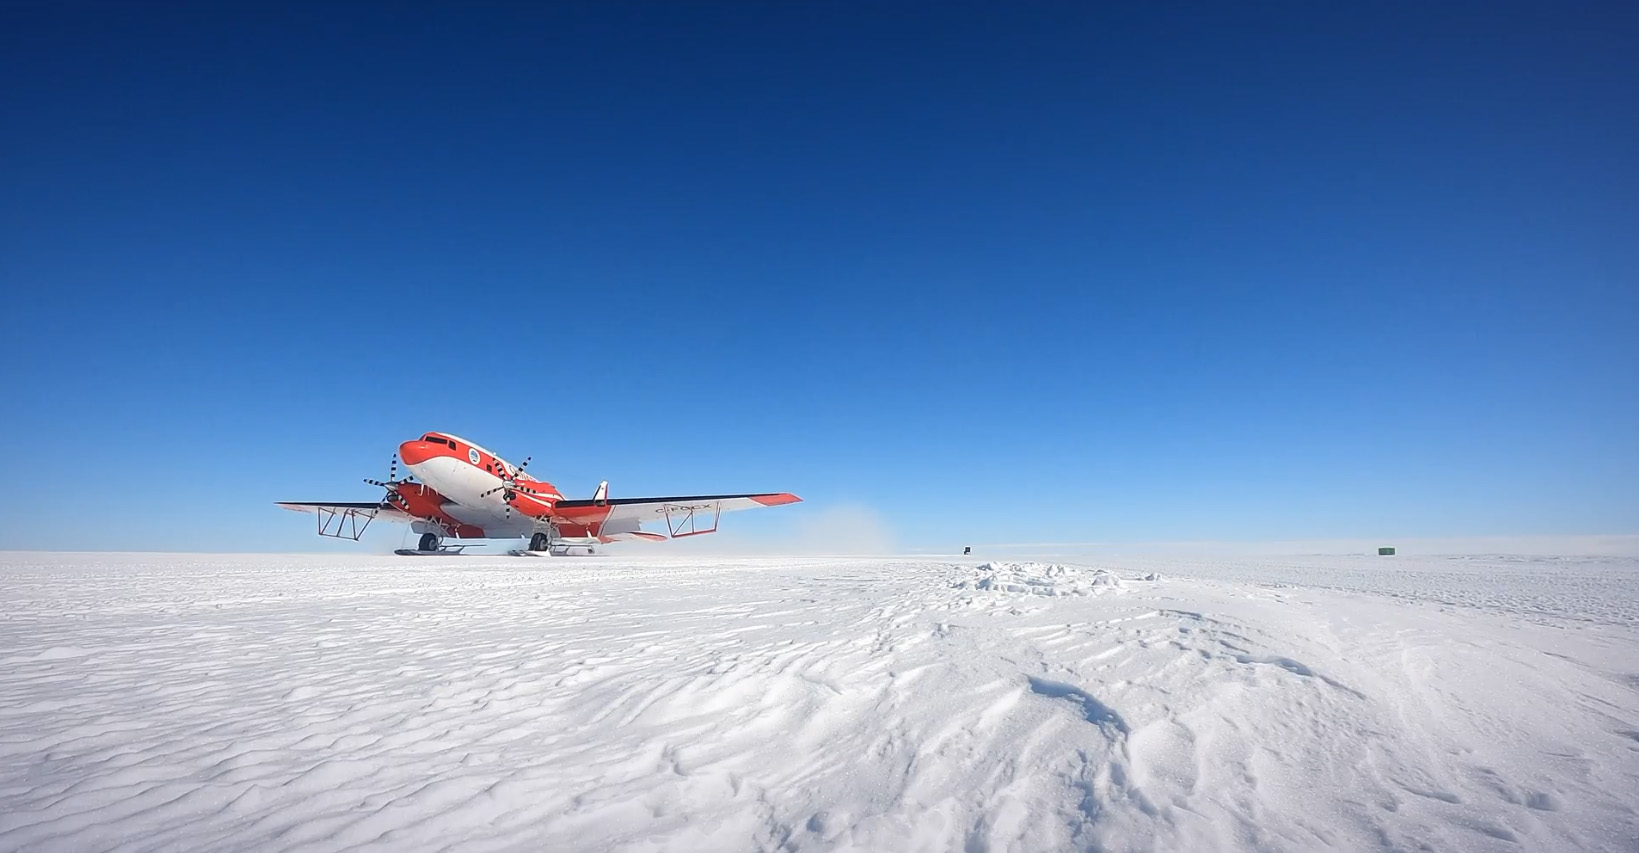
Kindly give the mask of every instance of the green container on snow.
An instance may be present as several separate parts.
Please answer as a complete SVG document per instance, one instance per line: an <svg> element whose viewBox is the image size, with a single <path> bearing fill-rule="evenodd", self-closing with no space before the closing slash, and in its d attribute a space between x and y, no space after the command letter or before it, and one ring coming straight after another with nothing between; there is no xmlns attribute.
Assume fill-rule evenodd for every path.
<svg viewBox="0 0 1639 853"><path fill-rule="evenodd" d="M1395 555L1396 551L1395 547L1380 547L1377 552L1379 556L1391 556Z"/></svg>

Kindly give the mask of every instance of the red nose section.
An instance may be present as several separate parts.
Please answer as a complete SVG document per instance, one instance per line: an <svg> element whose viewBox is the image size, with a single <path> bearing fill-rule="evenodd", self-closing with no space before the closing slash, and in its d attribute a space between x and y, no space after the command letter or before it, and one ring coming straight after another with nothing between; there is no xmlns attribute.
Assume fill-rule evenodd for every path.
<svg viewBox="0 0 1639 853"><path fill-rule="evenodd" d="M442 443L437 443L420 440L413 440L402 443L399 448L399 456L406 465L417 465L429 459L442 455L450 455L450 447Z"/></svg>

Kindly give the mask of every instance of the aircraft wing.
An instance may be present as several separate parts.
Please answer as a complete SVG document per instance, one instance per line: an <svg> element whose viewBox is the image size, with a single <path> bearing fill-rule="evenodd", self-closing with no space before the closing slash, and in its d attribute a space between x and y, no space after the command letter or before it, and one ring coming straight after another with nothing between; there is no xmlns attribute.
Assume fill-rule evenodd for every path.
<svg viewBox="0 0 1639 853"><path fill-rule="evenodd" d="M415 517L386 502L275 502L278 506L292 511L312 513L323 515L332 514L346 514L350 512L366 514L373 512L375 519L398 522L415 522Z"/></svg>
<svg viewBox="0 0 1639 853"><path fill-rule="evenodd" d="M715 518L721 512L783 505L800 502L801 498L789 493L757 493L747 494L652 497L557 501L553 507L553 516L574 523L600 522L608 529L636 530L636 525L645 522L667 522L674 535L687 535L679 532L679 523L693 519L705 522Z"/></svg>

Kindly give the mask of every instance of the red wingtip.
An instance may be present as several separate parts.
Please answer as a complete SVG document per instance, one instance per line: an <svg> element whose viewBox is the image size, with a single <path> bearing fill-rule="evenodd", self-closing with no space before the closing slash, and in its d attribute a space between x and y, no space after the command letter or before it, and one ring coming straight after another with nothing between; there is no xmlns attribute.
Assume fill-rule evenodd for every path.
<svg viewBox="0 0 1639 853"><path fill-rule="evenodd" d="M753 500L765 506L776 506L794 503L801 502L801 498L793 494L787 493L778 493L753 496Z"/></svg>

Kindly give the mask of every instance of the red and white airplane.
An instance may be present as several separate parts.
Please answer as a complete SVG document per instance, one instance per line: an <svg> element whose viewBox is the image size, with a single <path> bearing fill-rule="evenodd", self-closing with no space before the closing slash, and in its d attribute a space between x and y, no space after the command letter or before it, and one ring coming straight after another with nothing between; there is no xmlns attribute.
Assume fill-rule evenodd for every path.
<svg viewBox="0 0 1639 853"><path fill-rule="evenodd" d="M801 499L791 493L775 493L610 499L605 480L590 500L566 500L552 484L524 473L530 459L516 467L480 446L454 435L434 432L401 444L387 481L365 480L386 489L386 495L377 502L278 502L282 508L318 514L319 535L358 540L372 519L409 523L420 536L418 550L400 550L401 555L458 551L465 545L445 546L444 540L529 538L528 553L565 553L572 547L638 539L656 541L715 532L721 512L795 503ZM641 530L643 522L664 522L667 534ZM402 458L412 476L397 480L397 458Z"/></svg>

